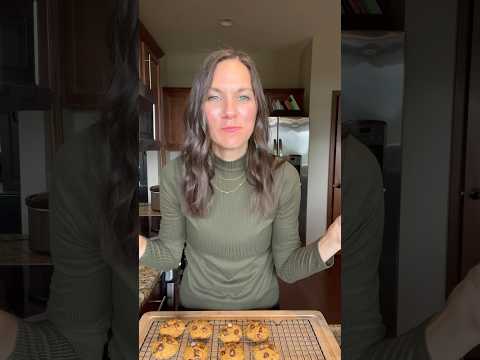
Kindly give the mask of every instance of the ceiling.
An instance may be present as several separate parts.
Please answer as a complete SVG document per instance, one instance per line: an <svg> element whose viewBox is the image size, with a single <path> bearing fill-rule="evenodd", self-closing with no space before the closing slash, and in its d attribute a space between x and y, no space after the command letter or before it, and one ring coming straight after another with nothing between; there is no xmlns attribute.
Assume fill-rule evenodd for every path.
<svg viewBox="0 0 480 360"><path fill-rule="evenodd" d="M219 0L177 0L173 1L157 0L139 0L140 6L140 19L155 39L165 53L180 52L199 52L208 51L223 46L230 46L249 51L264 51L280 50L307 44L314 34L321 31L322 20L334 16L340 17L340 1L324 0L247 0L241 1ZM229 28L220 27L219 20L226 18L233 19L233 26Z"/></svg>

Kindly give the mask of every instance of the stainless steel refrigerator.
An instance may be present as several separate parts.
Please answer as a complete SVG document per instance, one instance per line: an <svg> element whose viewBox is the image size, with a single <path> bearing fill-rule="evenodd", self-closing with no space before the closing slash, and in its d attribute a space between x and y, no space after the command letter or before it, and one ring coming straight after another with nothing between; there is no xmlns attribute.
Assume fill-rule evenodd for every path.
<svg viewBox="0 0 480 360"><path fill-rule="evenodd" d="M286 158L297 170L299 174L301 182L301 199L299 217L299 229L300 239L305 243L306 235L306 222L307 200L308 170L309 131L309 117L269 117L269 146L273 154L277 156Z"/></svg>

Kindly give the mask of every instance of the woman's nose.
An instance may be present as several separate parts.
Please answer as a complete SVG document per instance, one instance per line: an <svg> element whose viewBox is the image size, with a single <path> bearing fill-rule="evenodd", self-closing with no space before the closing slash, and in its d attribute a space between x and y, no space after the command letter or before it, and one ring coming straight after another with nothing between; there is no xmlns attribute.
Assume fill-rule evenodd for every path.
<svg viewBox="0 0 480 360"><path fill-rule="evenodd" d="M224 103L224 116L228 118L235 116L237 111L235 99L231 97L226 97Z"/></svg>

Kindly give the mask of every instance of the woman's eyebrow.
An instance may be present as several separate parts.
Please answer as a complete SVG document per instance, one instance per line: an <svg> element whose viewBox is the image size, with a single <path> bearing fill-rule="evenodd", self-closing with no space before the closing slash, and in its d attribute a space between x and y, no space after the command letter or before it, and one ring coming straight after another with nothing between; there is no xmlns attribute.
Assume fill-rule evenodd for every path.
<svg viewBox="0 0 480 360"><path fill-rule="evenodd" d="M253 89L251 88L240 88L235 91L237 92L248 91L252 91L253 93ZM212 87L208 89L211 91L214 91L220 93L224 92L220 89L213 87Z"/></svg>

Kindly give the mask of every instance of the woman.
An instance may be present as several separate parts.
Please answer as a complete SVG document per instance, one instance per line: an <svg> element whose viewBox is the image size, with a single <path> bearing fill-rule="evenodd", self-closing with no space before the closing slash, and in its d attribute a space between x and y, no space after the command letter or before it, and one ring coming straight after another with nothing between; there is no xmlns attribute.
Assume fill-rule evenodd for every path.
<svg viewBox="0 0 480 360"><path fill-rule="evenodd" d="M253 62L247 54L230 49L215 51L208 56L193 83L186 115L186 138L182 155L163 169L160 187L162 221L158 239L148 240L140 237L139 244L141 263L164 271L178 267L184 248L187 264L180 287L180 299L182 307L193 309L242 309L271 308L277 306L279 297L277 276L290 284L332 266L334 254L340 250L340 219L335 221L320 240L305 247L301 245L298 232L298 218L300 199L300 181L296 169L287 162L279 161L270 154L268 147L268 111L259 76Z"/></svg>
<svg viewBox="0 0 480 360"><path fill-rule="evenodd" d="M115 70L102 120L78 135L63 146L56 156L49 194L50 212L50 240L51 256L54 268L45 320L32 322L20 319L0 310L0 359L82 359L97 360L108 358L114 360L138 358L138 262L137 247L138 225L138 203L136 197L138 154L138 120L137 107L138 85L138 2L134 0L118 0L114 18L113 57Z"/></svg>
<svg viewBox="0 0 480 360"><path fill-rule="evenodd" d="M398 337L387 337L380 310L379 276L378 269L383 242L384 200L382 173L377 160L368 148L347 132L342 140L342 214L343 218L342 275L342 360L456 360L461 358L475 346L480 343L480 279L480 264L475 266L449 296L446 306L437 314L431 316L420 324Z"/></svg>

